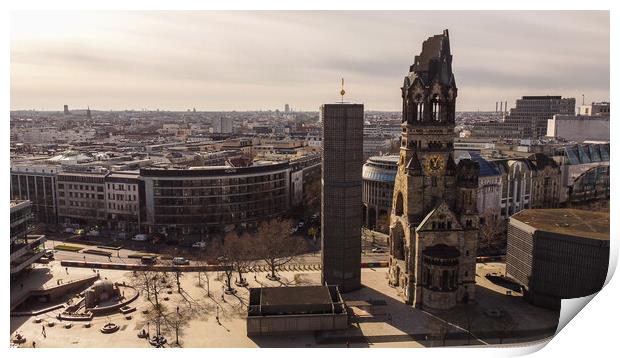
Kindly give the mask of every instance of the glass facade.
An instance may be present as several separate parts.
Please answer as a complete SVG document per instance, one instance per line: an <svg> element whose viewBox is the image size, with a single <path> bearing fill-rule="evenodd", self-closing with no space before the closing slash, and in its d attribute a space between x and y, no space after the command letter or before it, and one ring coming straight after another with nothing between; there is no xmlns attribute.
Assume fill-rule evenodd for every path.
<svg viewBox="0 0 620 358"><path fill-rule="evenodd" d="M228 176L216 175L210 176L208 171L199 176L194 176L193 170L176 170L178 177L152 177L147 173L142 173L143 178L152 180L152 191L145 194L152 197L152 201L147 200L147 211L151 217L148 223L152 232L160 232L164 230L173 236L188 235L201 235L226 231L232 226L251 226L262 220L281 214L289 208L288 171L286 167L278 171L269 171L246 174L241 170Z"/></svg>

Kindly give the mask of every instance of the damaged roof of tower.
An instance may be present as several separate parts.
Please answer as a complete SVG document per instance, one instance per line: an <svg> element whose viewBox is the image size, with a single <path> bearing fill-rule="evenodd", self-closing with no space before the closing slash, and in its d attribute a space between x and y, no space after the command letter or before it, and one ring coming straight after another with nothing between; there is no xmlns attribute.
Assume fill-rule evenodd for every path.
<svg viewBox="0 0 620 358"><path fill-rule="evenodd" d="M414 62L410 67L410 73L409 75L411 84L416 77L421 79L427 85L431 83L434 79L438 79L442 83L448 85L454 83L454 78L451 67L452 57L450 50L449 37L447 28L440 34L428 38L423 44L421 54L414 57Z"/></svg>

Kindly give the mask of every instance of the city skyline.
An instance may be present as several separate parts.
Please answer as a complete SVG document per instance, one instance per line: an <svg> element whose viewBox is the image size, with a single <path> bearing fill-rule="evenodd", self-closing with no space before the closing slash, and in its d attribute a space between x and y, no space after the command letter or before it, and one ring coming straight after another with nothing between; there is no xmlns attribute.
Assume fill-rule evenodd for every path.
<svg viewBox="0 0 620 358"><path fill-rule="evenodd" d="M60 110L65 103L71 108L111 109L116 110L149 108L182 111L191 108L201 111L283 109L285 102L300 111L317 111L319 104L338 101L341 77L345 77L345 100L363 102L369 110L399 111L403 63L411 63L425 35L448 28L453 34L456 80L460 95L456 111L492 111L496 101L507 101L510 108L524 94L557 95L576 98L579 104L584 93L586 102L609 100L609 11L485 11L457 12L453 11L261 12L207 12L13 12L11 24L11 109Z"/></svg>

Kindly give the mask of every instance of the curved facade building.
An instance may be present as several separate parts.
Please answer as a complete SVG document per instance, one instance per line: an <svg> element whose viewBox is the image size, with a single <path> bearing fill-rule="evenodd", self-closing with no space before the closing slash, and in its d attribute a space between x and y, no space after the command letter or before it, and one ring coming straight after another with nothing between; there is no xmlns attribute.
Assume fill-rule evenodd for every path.
<svg viewBox="0 0 620 358"><path fill-rule="evenodd" d="M262 220L283 214L289 207L289 179L290 167L288 162L260 164L247 167L231 167L219 166L182 169L160 169L150 168L141 170L140 174L145 186L146 226L149 233L165 232L174 238L191 240L204 239L209 234L218 234L232 230L236 226L249 228Z"/></svg>
<svg viewBox="0 0 620 358"><path fill-rule="evenodd" d="M371 229L382 229L381 225L386 227L382 228L387 232L389 221L389 214L391 209L395 178L398 168L399 155L391 155L387 156L374 156L369 158L363 166L363 222L365 226Z"/></svg>

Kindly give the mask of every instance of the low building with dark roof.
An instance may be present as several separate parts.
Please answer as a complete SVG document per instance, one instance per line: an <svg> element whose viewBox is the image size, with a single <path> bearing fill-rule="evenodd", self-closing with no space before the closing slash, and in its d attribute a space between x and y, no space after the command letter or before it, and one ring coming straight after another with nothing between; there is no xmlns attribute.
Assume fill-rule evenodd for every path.
<svg viewBox="0 0 620 358"><path fill-rule="evenodd" d="M333 285L323 286L273 287L250 288L250 293L247 320L247 335L293 334L345 329L348 325L348 316L346 307L337 286Z"/></svg>
<svg viewBox="0 0 620 358"><path fill-rule="evenodd" d="M570 209L531 209L521 211L510 218L508 229L508 245L506 259L506 275L520 283L524 290L524 297L533 304L554 309L560 309L561 300L591 295L602 289L608 271L609 255L609 213Z"/></svg>

